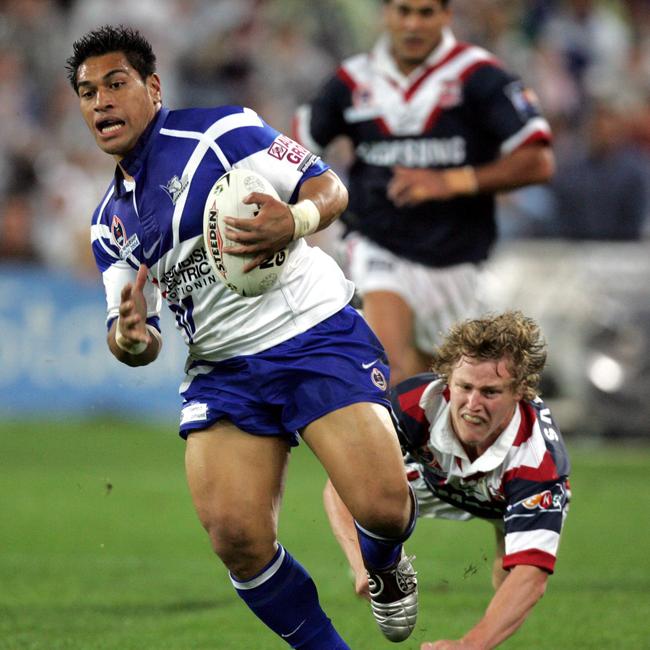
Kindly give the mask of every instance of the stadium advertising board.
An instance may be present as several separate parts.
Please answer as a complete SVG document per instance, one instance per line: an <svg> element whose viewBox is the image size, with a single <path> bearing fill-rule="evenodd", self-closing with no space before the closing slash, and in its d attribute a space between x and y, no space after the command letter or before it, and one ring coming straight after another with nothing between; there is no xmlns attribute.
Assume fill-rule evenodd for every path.
<svg viewBox="0 0 650 650"><path fill-rule="evenodd" d="M4 417L18 418L58 414L64 416L114 415L118 417L139 415L167 419L179 413L180 399L177 392L185 356L185 348L179 333L175 331L171 315L164 309L161 320L165 343L160 357L153 365L141 368L129 368L118 363L109 352L106 345L105 306L100 278L80 279L67 274L57 274L50 270L3 267L0 272L0 414Z"/></svg>

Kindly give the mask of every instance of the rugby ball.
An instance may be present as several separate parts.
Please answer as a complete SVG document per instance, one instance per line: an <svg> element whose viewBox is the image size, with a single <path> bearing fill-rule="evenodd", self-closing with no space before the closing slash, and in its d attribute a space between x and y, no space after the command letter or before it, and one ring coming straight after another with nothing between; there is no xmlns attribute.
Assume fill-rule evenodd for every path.
<svg viewBox="0 0 650 650"><path fill-rule="evenodd" d="M284 269L287 265L288 251L286 247L275 253L273 257L266 259L257 267L246 273L242 269L255 255L236 255L225 253L224 248L236 243L225 237L226 227L223 217L254 218L259 212L259 204L245 204L241 201L252 192L266 193L279 200L277 192L267 179L252 170L233 168L218 179L211 189L206 200L203 218L203 235L209 261L218 278L231 290L245 297L258 296L268 291L276 285Z"/></svg>

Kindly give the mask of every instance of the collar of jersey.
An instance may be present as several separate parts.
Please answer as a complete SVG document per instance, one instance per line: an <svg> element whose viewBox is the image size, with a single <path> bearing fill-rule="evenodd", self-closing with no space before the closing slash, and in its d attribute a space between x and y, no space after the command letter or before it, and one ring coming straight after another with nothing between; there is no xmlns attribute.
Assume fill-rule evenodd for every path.
<svg viewBox="0 0 650 650"><path fill-rule="evenodd" d="M115 191L118 196L124 191L122 181L123 177L120 166L131 176L136 179L143 166L145 160L158 132L164 123L170 110L164 107L159 110L157 114L139 138L134 148L120 161L120 165L116 167L115 177L116 175Z"/></svg>
<svg viewBox="0 0 650 650"><path fill-rule="evenodd" d="M407 87L427 69L436 65L439 61L443 60L456 45L457 41L450 28L445 28L442 33L442 38L439 44L430 54L425 61L408 75L404 75L397 67L395 61L390 52L389 36L385 35L381 36L372 50L372 56L376 66L379 71L393 79L401 86Z"/></svg>

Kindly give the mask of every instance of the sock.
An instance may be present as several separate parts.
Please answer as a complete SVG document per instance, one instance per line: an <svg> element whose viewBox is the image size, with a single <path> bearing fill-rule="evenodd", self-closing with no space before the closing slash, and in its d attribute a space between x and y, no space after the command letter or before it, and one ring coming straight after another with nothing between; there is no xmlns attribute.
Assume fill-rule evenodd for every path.
<svg viewBox="0 0 650 650"><path fill-rule="evenodd" d="M388 538L372 533L365 529L355 522L361 552L365 566L370 569L382 570L395 564L401 555L403 545L401 541L394 538Z"/></svg>
<svg viewBox="0 0 650 650"><path fill-rule="evenodd" d="M230 573L231 580L238 594L259 619L292 647L304 650L351 650L338 634L319 604L316 586L307 571L279 544L278 550L271 562L252 578L241 582Z"/></svg>
<svg viewBox="0 0 650 650"><path fill-rule="evenodd" d="M409 538L414 529L418 513L417 500L411 486L409 486L411 501L411 515L406 530L397 538L392 538L374 533L364 528L355 521L361 553L366 567L377 570L383 570L397 563L401 555L404 541Z"/></svg>

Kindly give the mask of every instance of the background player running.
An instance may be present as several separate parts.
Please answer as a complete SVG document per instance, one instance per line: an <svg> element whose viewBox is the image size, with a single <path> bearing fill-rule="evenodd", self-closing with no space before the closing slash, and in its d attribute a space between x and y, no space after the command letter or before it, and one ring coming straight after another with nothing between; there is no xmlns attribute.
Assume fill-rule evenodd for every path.
<svg viewBox="0 0 650 650"><path fill-rule="evenodd" d="M343 218L348 231L345 267L363 299L364 315L387 351L395 383L429 368L430 352L453 322L482 313L479 270L496 238L495 193L549 180L554 168L549 124L541 115L534 94L491 53L474 45L457 41L450 29L451 3L445 0L384 0L385 32L371 52L346 59L310 105L299 109L294 123L298 141L317 153L340 135L349 139L355 151L349 174L350 206Z"/></svg>

